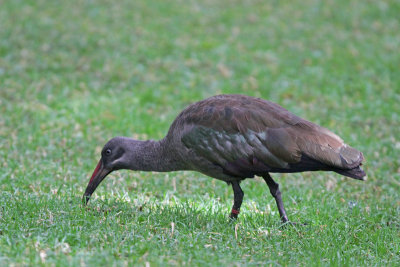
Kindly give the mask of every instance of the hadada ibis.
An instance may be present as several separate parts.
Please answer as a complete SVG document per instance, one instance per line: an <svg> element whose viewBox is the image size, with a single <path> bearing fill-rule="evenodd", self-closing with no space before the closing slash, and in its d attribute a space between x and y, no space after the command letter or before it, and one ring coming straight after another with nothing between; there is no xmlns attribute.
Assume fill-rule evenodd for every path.
<svg viewBox="0 0 400 267"><path fill-rule="evenodd" d="M262 99L241 95L217 95L190 105L179 114L170 127L166 137L157 141L150 140L141 141L125 137L115 137L107 142L101 152L101 158L91 177L83 197L84 203L88 202L91 195L107 175L114 171L122 169L163 172L186 170L196 171L226 182L232 186L234 195L234 202L230 215L231 219L238 217L244 194L240 186L242 180L256 176L261 176L267 184L272 195L275 199L282 223L288 222L278 183L273 180L269 173L289 173L309 171L332 171L345 176L364 181L365 173L361 168L364 154L344 143L340 137L325 128L303 119L291 113L277 104Z"/></svg>

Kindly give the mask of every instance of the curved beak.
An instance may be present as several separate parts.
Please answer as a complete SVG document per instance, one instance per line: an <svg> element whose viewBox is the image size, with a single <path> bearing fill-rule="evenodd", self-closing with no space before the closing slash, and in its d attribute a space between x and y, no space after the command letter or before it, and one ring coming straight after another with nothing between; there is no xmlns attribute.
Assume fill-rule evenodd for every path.
<svg viewBox="0 0 400 267"><path fill-rule="evenodd" d="M85 191L84 195L82 200L84 204L87 204L92 194L96 189L98 186L102 181L102 180L112 171L105 168L104 167L101 159L100 159L93 173Z"/></svg>

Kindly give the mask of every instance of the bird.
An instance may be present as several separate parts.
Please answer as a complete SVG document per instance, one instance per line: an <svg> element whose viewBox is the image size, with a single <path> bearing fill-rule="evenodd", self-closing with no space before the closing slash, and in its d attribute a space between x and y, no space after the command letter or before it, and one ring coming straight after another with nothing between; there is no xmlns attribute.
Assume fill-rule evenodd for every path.
<svg viewBox="0 0 400 267"><path fill-rule="evenodd" d="M266 183L272 196L275 200L282 223L290 223L284 207L278 183L273 180L270 173L290 173L310 171L332 171L344 176L365 181L366 174L361 167L364 157L361 152L345 143L340 137L329 130L295 115L279 105L264 99L243 95L226 94L213 96L192 104L185 108L174 120L164 138L160 140L137 140L126 137L114 137L105 144L101 152L101 157L88 183L82 199L86 206L94 191L107 175L116 170L125 169L137 171L146 171L165 172L186 170L199 172L207 176L224 181L233 188L233 204L229 217L233 219L238 218L244 195L240 183L247 178L262 177Z"/></svg>

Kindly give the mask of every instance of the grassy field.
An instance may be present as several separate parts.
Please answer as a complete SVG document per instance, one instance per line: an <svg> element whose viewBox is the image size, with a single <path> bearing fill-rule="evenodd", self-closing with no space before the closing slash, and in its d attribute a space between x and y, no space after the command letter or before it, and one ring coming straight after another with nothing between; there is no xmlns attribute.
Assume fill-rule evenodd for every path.
<svg viewBox="0 0 400 267"><path fill-rule="evenodd" d="M400 6L399 0L377 1L231 1L141 1L43 1L0 1L0 266L45 265L67 266L132 265L146 266L171 265L207 266L268 265L399 266L400 262ZM101 184L87 207L82 207L81 198L105 142L111 137L120 135L144 139L161 139L178 112L190 103L219 93L239 93L265 98L280 104L296 114L333 130L347 142L364 153L368 181L361 182L330 173L273 174L280 185L289 218L297 222L308 222L307 226L281 228L276 206L264 181L259 178L243 181L245 196L240 219L230 223L228 216L233 200L232 189L223 182L193 172L151 173L122 171L114 173Z"/></svg>

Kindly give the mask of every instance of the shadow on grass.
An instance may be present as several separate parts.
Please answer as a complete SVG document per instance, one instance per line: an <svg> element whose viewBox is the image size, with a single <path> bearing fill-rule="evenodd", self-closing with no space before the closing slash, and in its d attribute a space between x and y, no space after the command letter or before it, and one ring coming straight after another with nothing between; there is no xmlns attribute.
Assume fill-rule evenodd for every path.
<svg viewBox="0 0 400 267"><path fill-rule="evenodd" d="M219 205L213 206L211 202L193 202L189 201L177 203L166 203L150 202L138 204L116 199L110 199L108 200L97 200L84 207L85 212L94 217L106 217L110 218L120 216L128 220L140 223L145 221L149 224L169 226L172 222L192 229L193 230L213 227L220 228L234 228L237 223L249 229L282 229L310 230L311 222L295 224L282 224L276 214L269 214L247 211L241 213L238 219L230 219L229 214L230 206L226 207Z"/></svg>

